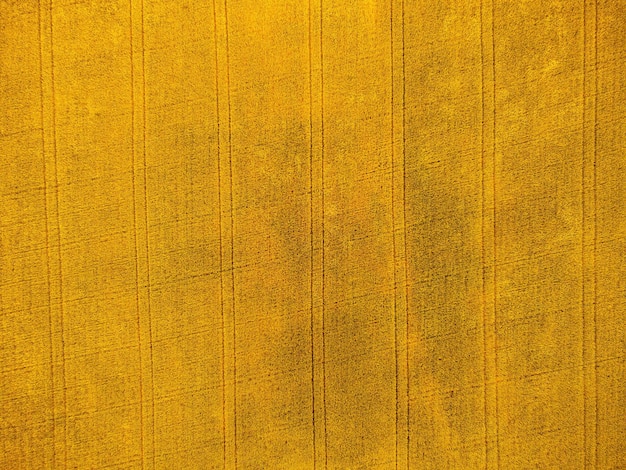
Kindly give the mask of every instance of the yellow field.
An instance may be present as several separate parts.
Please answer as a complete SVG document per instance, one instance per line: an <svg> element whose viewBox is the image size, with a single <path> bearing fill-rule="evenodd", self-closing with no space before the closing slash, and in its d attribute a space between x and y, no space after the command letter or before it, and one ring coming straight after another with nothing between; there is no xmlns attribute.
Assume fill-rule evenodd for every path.
<svg viewBox="0 0 626 470"><path fill-rule="evenodd" d="M0 0L0 469L626 469L626 0Z"/></svg>

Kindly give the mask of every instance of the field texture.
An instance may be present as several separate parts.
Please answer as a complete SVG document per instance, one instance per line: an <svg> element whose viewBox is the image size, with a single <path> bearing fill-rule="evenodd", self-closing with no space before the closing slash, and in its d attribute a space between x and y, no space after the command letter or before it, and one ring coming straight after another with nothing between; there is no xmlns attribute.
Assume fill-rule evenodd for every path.
<svg viewBox="0 0 626 470"><path fill-rule="evenodd" d="M162 469L413 469L626 469L626 0L0 0L0 469Z"/></svg>

